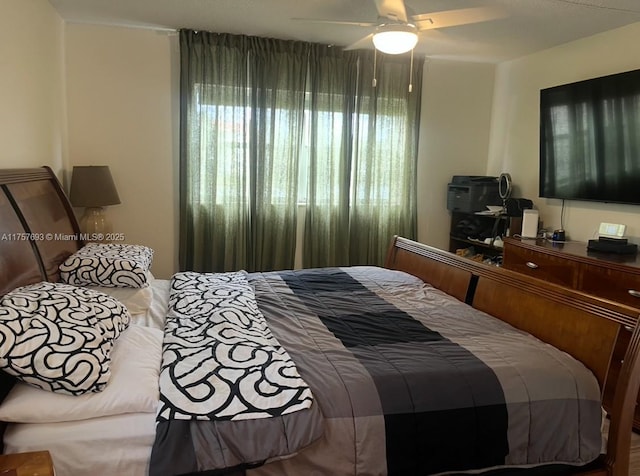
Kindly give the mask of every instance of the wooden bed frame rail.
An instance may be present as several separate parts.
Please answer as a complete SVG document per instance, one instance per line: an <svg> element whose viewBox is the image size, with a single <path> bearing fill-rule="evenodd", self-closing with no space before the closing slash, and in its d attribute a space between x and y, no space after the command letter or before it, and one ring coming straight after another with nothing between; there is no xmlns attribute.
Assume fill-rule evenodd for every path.
<svg viewBox="0 0 640 476"><path fill-rule="evenodd" d="M637 325L639 313L637 309L532 278L519 273L473 261L405 238L395 237L388 251L385 267L410 273L439 289L476 308L513 325L566 352L582 362L595 374L601 389L614 388L614 395L602 395L604 401L614 402L606 407L610 421L606 452L595 465L583 470L576 470L575 474L628 476L632 425L636 399L640 386L640 329ZM622 364L611 359L622 326L634 329ZM617 384L607 387L607 379L617 375Z"/></svg>

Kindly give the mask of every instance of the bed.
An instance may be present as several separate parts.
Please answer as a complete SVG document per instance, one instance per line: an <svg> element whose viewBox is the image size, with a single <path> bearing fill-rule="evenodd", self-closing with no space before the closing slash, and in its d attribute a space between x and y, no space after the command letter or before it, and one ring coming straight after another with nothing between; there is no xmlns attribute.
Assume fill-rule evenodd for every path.
<svg viewBox="0 0 640 476"><path fill-rule="evenodd" d="M234 274L210 277L179 275L171 281L150 279L153 301L132 315L132 322L114 344L111 381L101 394L115 410L97 412L80 398L52 422L12 418L4 432L5 452L50 449L58 475L81 474L90 466L92 474L182 474L208 470L213 474L244 474L254 476L285 474L456 474L463 473L628 475L632 415L640 382L638 310L465 259L397 236L390 246L385 268L363 267ZM60 280L59 265L84 246L76 221L54 173L49 168L0 170L0 296L26 284ZM243 396L242 405L221 405L200 415L187 404L174 405L173 395L203 389L190 381L178 390L163 385L163 374L173 386L186 360L184 350L202 342L183 341L184 331L172 327L178 320L190 323L190 337L218 332L216 341L198 349L197 355L237 337L235 328L210 326L205 319L212 301L195 301L193 289L237 289L245 286L252 300L245 305L265 319L240 319L238 325L260 323L260 329L250 329L267 348L250 345L276 365L280 383L260 375L254 386L265 394L287 394L286 404ZM42 407L45 421L50 408L67 405L50 404L51 392L41 391L37 398L18 391L14 380L3 373L1 414L14 405L29 419ZM623 361L613 359L621 327L634 329ZM600 437L602 401L609 419L604 440ZM237 307L238 295L232 303L216 300L215 310ZM134 404L120 408L120 395L131 393ZM146 366L149 372L144 379L135 370ZM216 367L220 379L232 372ZM182 374L193 376L197 365ZM206 388L218 398L219 389Z"/></svg>

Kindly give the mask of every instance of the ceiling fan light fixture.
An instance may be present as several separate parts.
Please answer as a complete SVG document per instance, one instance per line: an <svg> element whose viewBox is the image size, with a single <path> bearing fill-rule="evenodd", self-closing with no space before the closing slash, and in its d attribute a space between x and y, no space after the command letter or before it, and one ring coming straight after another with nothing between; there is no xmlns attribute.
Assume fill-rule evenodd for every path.
<svg viewBox="0 0 640 476"><path fill-rule="evenodd" d="M384 53L391 54L401 54L410 51L416 46L418 39L417 31L415 26L411 24L385 24L379 26L373 36L373 42L376 49Z"/></svg>

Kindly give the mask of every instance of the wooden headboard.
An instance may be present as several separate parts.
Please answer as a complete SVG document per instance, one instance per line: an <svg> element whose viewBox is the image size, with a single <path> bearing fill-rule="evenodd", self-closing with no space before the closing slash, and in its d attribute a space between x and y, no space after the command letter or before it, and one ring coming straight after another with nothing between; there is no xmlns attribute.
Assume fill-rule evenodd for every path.
<svg viewBox="0 0 640 476"><path fill-rule="evenodd" d="M18 287L43 281L59 281L59 265L83 245L78 224L70 204L56 176L49 167L24 169L0 169L0 296ZM15 378L0 371L0 403L5 397L15 383ZM0 425L0 439L7 424L3 422ZM0 450L4 449L0 440Z"/></svg>
<svg viewBox="0 0 640 476"><path fill-rule="evenodd" d="M29 169L8 169L0 170L0 278L0 296L17 287L41 281L58 281L58 266L83 245L78 224L69 202L52 170L48 167Z"/></svg>

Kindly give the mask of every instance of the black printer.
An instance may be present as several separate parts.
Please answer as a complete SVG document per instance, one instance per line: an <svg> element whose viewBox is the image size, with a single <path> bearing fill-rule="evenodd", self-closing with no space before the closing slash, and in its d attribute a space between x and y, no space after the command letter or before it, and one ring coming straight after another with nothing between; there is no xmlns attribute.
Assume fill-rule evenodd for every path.
<svg viewBox="0 0 640 476"><path fill-rule="evenodd" d="M502 200L499 195L498 184L498 177L486 176L470 176L454 175L452 181L448 184L447 199L447 210L454 212L459 212L470 213L487 210L486 205L502 206Z"/></svg>

